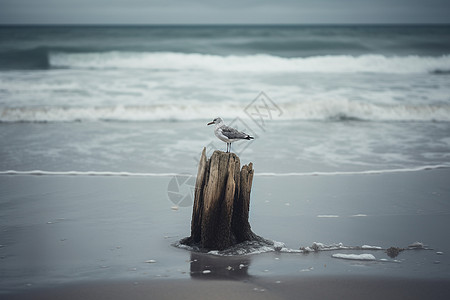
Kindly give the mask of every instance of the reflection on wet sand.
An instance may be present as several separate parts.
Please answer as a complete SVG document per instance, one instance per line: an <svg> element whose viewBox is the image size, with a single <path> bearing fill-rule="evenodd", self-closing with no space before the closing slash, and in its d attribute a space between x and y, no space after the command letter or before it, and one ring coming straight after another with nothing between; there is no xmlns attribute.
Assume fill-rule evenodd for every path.
<svg viewBox="0 0 450 300"><path fill-rule="evenodd" d="M199 253L191 252L191 261L190 270L191 278L196 279L206 279L237 280L241 280L250 278L248 271L251 263L251 259L249 256L223 257L211 255L204 253Z"/></svg>

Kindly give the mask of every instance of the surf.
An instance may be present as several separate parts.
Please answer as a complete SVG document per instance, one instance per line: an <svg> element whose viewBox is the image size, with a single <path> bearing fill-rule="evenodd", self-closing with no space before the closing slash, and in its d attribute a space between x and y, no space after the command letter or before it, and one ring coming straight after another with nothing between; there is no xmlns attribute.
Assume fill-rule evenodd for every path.
<svg viewBox="0 0 450 300"><path fill-rule="evenodd" d="M289 58L266 54L242 55L229 55L223 56L219 55L192 53L160 52L144 52L111 51L107 52L74 53L62 52L49 52L49 65L53 68L98 69L138 69L184 71L191 71L195 70L217 72L224 72L291 73L385 73L405 74L418 73L434 73L450 70L450 54L437 57L412 55L406 56L388 56L376 54L367 54L358 56L346 55L331 55Z"/></svg>
<svg viewBox="0 0 450 300"><path fill-rule="evenodd" d="M215 115L217 111L223 112L223 117L229 120L233 120L237 117L244 119L249 117L244 112L246 105L238 102L232 103L210 103L206 106L204 101L189 101L182 104L126 105L96 106L38 106L8 107L0 108L0 122L6 123L23 122L85 122L108 121L116 122L165 121L184 121L203 120L206 116ZM403 122L407 121L418 122L450 122L450 104L391 104L371 103L341 99L343 100L310 100L283 102L279 101L278 105L283 113L277 117L277 121L289 120L306 121L344 121ZM235 114L240 111L240 115Z"/></svg>

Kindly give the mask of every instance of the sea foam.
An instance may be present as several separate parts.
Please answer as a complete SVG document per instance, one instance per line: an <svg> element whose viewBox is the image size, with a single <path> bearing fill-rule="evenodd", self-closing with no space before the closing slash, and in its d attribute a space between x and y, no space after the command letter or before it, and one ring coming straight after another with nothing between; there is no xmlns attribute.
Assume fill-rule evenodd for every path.
<svg viewBox="0 0 450 300"><path fill-rule="evenodd" d="M375 256L371 254L365 254L367 253L359 254L347 254L337 253L332 255L333 258L337 258L351 260L356 260L369 261L376 260Z"/></svg>
<svg viewBox="0 0 450 300"><path fill-rule="evenodd" d="M362 72L379 73L435 73L450 70L450 54L438 57L414 56L388 56L372 54L358 56L342 55L334 55L288 58L264 54L238 56L234 55L224 56L193 53L158 52L129 52L111 51L109 52L75 53L59 52L52 52L49 56L49 63L51 67L66 68L111 69L141 69L164 70L202 70L224 72L315 72L338 73L358 73Z"/></svg>
<svg viewBox="0 0 450 300"><path fill-rule="evenodd" d="M16 175L39 176L93 176L128 177L171 177L181 175L178 173L151 173L119 171L57 171L35 170L28 170L24 171L16 170L5 170L0 171L0 175ZM450 168L450 164L443 164L439 165L432 165L419 167L398 169L370 170L363 171L339 172L315 172L293 173L255 173L255 176L283 177L296 176L329 176L352 175L366 175L379 174L394 173L413 172L446 168ZM319 218L338 218L338 215L318 215ZM368 216L364 214L352 215L354 216Z"/></svg>
<svg viewBox="0 0 450 300"><path fill-rule="evenodd" d="M83 106L79 107L59 106L35 107L36 106L8 107L0 108L0 122L63 122L86 121L152 121L175 120L181 121L200 120L207 116L216 115L218 111L222 112L222 118L234 119L237 112L242 112L242 117L246 117L243 112L247 104L235 103L204 103L199 101L180 104L130 105L96 106ZM291 120L346 121L350 120L379 121L413 121L426 122L435 121L450 122L450 104L393 104L389 105L346 100L331 100L284 102L279 102L278 105L283 114L277 116L277 120Z"/></svg>

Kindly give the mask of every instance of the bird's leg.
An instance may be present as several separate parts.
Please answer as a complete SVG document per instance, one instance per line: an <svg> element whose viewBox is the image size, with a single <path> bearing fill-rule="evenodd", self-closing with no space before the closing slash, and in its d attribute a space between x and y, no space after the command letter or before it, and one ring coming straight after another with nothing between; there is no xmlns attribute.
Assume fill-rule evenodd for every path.
<svg viewBox="0 0 450 300"><path fill-rule="evenodd" d="M229 143L227 143L227 151L225 152L229 153Z"/></svg>
<svg viewBox="0 0 450 300"><path fill-rule="evenodd" d="M230 151L231 153L231 149L232 143L230 143Z"/></svg>

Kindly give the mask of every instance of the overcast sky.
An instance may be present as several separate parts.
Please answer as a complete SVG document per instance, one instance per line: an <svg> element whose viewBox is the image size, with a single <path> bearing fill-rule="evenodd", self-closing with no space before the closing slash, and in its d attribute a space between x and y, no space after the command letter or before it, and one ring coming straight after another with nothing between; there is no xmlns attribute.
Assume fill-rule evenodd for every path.
<svg viewBox="0 0 450 300"><path fill-rule="evenodd" d="M0 0L0 24L7 24L254 24L293 23L297 24L336 23L450 23L450 0L191 0L41 0Z"/></svg>

